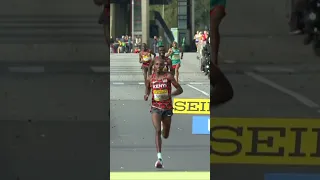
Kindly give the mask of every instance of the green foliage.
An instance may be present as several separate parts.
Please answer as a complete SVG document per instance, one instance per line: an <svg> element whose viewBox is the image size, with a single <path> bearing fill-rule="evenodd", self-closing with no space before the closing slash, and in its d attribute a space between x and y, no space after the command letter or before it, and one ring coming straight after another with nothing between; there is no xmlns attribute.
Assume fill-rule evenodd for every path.
<svg viewBox="0 0 320 180"><path fill-rule="evenodd" d="M210 19L210 4L209 0L194 0L195 2L195 29L198 30L204 30L205 27L209 27ZM178 13L178 0L172 0L172 3L168 5L164 5L164 19L166 23L169 28L176 27L178 26L177 20L178 21L177 15ZM158 11L163 17L163 6L161 5L150 5L150 11Z"/></svg>
<svg viewBox="0 0 320 180"><path fill-rule="evenodd" d="M208 0L195 0L195 29L198 30L205 30L206 27L209 28L210 22L210 1Z"/></svg>
<svg viewBox="0 0 320 180"><path fill-rule="evenodd" d="M163 5L150 5L150 10L157 11L160 13L167 25L169 29L173 27L177 27L178 25L177 20L178 20L177 16L178 12L178 2L177 0L173 0L171 4L162 6ZM164 8L164 15L163 12L163 6Z"/></svg>

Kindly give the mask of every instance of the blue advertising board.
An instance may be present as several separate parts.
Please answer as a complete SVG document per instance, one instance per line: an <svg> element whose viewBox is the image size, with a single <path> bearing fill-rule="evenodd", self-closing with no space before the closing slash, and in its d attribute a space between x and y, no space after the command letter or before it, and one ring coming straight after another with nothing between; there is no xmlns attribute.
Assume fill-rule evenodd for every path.
<svg viewBox="0 0 320 180"><path fill-rule="evenodd" d="M209 135L210 133L210 117L208 116L193 116L192 123L192 134L205 135Z"/></svg>

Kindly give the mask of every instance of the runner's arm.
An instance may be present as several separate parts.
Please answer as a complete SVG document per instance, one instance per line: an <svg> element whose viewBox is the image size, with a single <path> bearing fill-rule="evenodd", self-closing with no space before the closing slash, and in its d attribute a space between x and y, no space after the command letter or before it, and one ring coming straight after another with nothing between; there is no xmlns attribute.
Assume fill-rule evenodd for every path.
<svg viewBox="0 0 320 180"><path fill-rule="evenodd" d="M149 77L148 77L145 84L145 95L148 96L149 96L151 92L150 79Z"/></svg>
<svg viewBox="0 0 320 180"><path fill-rule="evenodd" d="M149 77L152 73L152 69L154 61L154 60L153 58L149 64L148 71L148 72Z"/></svg>
<svg viewBox="0 0 320 180"><path fill-rule="evenodd" d="M183 93L183 90L181 86L175 79L171 73L169 73L167 77L170 81L171 81L172 85L177 89L171 93L171 96L175 96L179 95Z"/></svg>
<svg viewBox="0 0 320 180"><path fill-rule="evenodd" d="M172 65L172 60L170 59L168 59L168 63L169 69L171 74L173 74L175 70L174 69Z"/></svg>
<svg viewBox="0 0 320 180"><path fill-rule="evenodd" d="M143 62L142 61L141 58L142 60L141 56L141 53L139 53L139 63Z"/></svg>
<svg viewBox="0 0 320 180"><path fill-rule="evenodd" d="M157 57L156 56L156 55L151 49L150 53L154 56L153 58Z"/></svg>
<svg viewBox="0 0 320 180"><path fill-rule="evenodd" d="M166 57L169 57L172 53L172 49L170 48L167 53Z"/></svg>

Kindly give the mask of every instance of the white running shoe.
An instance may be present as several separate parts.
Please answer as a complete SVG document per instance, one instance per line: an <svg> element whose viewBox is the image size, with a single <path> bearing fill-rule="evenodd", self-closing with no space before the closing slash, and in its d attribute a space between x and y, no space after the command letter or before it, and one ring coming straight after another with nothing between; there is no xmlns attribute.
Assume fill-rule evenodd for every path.
<svg viewBox="0 0 320 180"><path fill-rule="evenodd" d="M164 167L163 165L163 161L160 159L158 159L155 163L155 167L157 168L161 168L160 169Z"/></svg>

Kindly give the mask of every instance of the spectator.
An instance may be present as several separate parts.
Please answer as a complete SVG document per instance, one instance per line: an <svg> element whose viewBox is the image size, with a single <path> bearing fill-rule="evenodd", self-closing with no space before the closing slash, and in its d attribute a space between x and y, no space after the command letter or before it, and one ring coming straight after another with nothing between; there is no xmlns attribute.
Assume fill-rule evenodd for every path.
<svg viewBox="0 0 320 180"><path fill-rule="evenodd" d="M130 35L128 38L128 52L130 52L131 54L132 50L132 40Z"/></svg>
<svg viewBox="0 0 320 180"><path fill-rule="evenodd" d="M123 43L122 42L123 38L122 38L118 40L118 44L117 53L120 54L118 53L123 52Z"/></svg>
<svg viewBox="0 0 320 180"><path fill-rule="evenodd" d="M154 36L153 43L152 42L153 48L153 52L156 53L157 53L158 48L157 47L158 41L157 36Z"/></svg>
<svg viewBox="0 0 320 180"><path fill-rule="evenodd" d="M161 36L159 36L158 40L157 47L159 47L163 46L163 40Z"/></svg>
<svg viewBox="0 0 320 180"><path fill-rule="evenodd" d="M136 39L135 44L135 46L139 47L140 50L142 43L141 37L140 36L136 36L135 41Z"/></svg>

